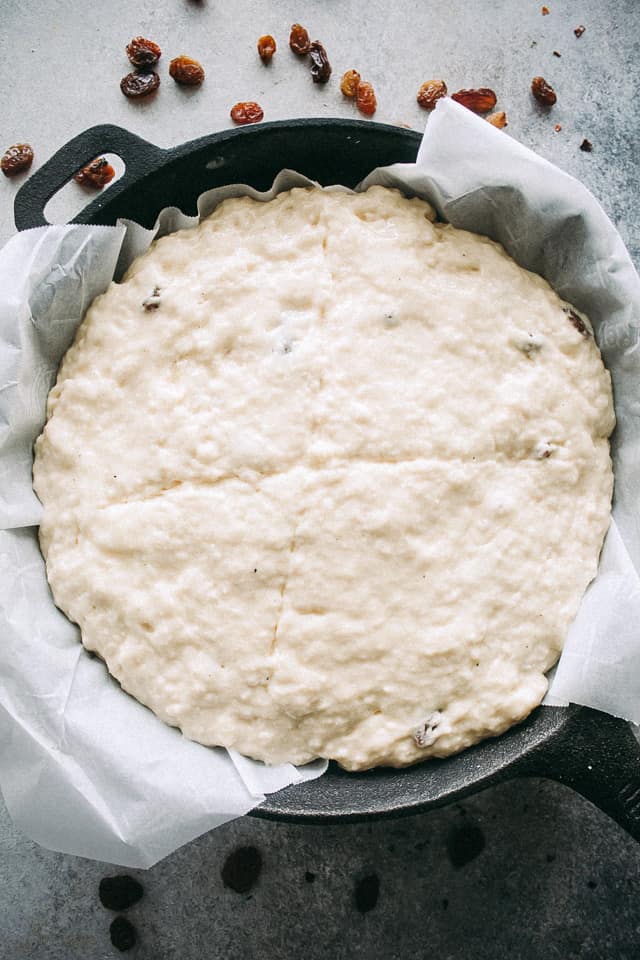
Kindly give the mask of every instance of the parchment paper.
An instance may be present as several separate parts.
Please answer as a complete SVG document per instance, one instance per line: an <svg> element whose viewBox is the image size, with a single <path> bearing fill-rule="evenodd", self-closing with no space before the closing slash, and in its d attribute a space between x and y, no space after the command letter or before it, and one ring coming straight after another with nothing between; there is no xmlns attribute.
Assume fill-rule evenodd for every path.
<svg viewBox="0 0 640 960"><path fill-rule="evenodd" d="M364 183L381 182L411 190L432 202L441 218L458 227L487 235L501 243L519 264L545 277L559 294L589 315L605 362L612 375L617 424L612 444L615 486L612 522L601 556L598 575L588 589L570 631L545 702L553 705L584 704L640 724L640 294L640 280L623 242L597 201L582 184L449 99L441 101L429 122L415 165L395 165L368 178Z"/></svg>
<svg viewBox="0 0 640 960"><path fill-rule="evenodd" d="M149 866L198 835L248 811L264 800L265 794L322 774L328 765L322 760L299 769L289 764L271 768L224 749L210 749L187 740L122 691L99 660L91 657L79 643L79 631L53 605L37 540L41 506L31 488L32 444L44 425L46 397L55 380L58 365L91 301L160 235L198 222L170 207L162 212L153 231L128 222L116 227L57 226L28 231L11 239L0 255L0 783L7 807L16 824L33 839L52 849L129 866ZM267 200L281 190L311 182L298 174L282 173L268 193L260 194L245 186L231 186L200 197L200 211L208 213L225 197L247 194Z"/></svg>
<svg viewBox="0 0 640 960"><path fill-rule="evenodd" d="M78 643L78 631L53 605L36 539L41 507L31 488L31 448L44 422L45 401L60 360L91 300L160 234L197 221L169 208L162 213L153 232L125 222L116 228L64 226L29 231L12 239L0 254L0 630L0 783L11 817L28 835L49 848L130 866L148 866L196 836L254 807L266 794L289 783L321 775L325 765L267 768L237 755L192 744L119 689L100 661L89 656ZM361 186L384 182L424 197L452 224L497 238L520 264L545 276L561 295L589 314L614 383L618 425L613 451L616 480L614 520L603 551L598 577L589 588L570 632L547 702L586 704L640 722L640 578L640 528L636 503L640 482L640 403L638 399L640 283L619 235L593 197L579 183L455 103L443 99L430 119L417 162L374 171ZM206 215L224 196L249 194L263 199L308 180L285 170L267 195L236 185L200 197L199 214Z"/></svg>

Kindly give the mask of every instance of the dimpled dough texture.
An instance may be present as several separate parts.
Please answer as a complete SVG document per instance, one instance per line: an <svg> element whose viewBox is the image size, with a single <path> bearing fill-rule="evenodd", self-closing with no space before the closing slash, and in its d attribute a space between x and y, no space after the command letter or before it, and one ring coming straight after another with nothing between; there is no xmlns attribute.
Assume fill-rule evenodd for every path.
<svg viewBox="0 0 640 960"><path fill-rule="evenodd" d="M121 686L192 740L229 747L270 763L331 757L350 770L454 753L521 720L539 703L583 592L593 576L609 518L612 478L607 439L614 423L610 381L588 325L538 277L518 267L496 243L436 222L427 204L375 186L362 194L296 188L265 204L245 198L226 201L199 226L161 239L91 306L49 397L48 424L37 442L33 480L45 510L40 535L55 601L81 628L84 645L100 654Z"/></svg>

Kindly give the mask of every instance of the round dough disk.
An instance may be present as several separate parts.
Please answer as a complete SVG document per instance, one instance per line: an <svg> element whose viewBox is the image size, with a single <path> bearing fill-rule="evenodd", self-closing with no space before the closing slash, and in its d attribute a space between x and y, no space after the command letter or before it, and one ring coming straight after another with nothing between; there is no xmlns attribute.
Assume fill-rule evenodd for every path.
<svg viewBox="0 0 640 960"><path fill-rule="evenodd" d="M197 227L158 240L88 311L50 393L47 425L36 445L33 483L44 506L41 543L56 604L81 628L84 646L99 653L125 689L194 741L227 746L270 764L332 757L348 769L404 764L455 752L524 718L539 703L584 589L594 575L608 521L613 480L607 439L614 425L610 382L587 320L559 299L544 280L518 267L495 242L436 222L428 204L380 186L362 193L298 188L265 203L246 198L227 200Z"/></svg>

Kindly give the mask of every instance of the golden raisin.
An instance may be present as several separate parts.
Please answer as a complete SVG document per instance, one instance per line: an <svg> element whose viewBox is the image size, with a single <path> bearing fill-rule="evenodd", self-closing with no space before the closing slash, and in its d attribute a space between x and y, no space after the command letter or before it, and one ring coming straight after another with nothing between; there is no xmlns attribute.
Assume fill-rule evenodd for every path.
<svg viewBox="0 0 640 960"><path fill-rule="evenodd" d="M497 102L496 94L489 88L480 88L476 89L463 89L452 94L452 99L476 113L487 113L494 109Z"/></svg>
<svg viewBox="0 0 640 960"><path fill-rule="evenodd" d="M503 111L492 113L492 114L486 118L489 123L498 128L501 129L505 128L508 124L506 113Z"/></svg>
<svg viewBox="0 0 640 960"><path fill-rule="evenodd" d="M273 36L269 35L262 35L257 42L257 50L262 61L266 64L270 62L276 51L276 42Z"/></svg>
<svg viewBox="0 0 640 960"><path fill-rule="evenodd" d="M310 39L307 30L296 22L291 28L289 40L289 46L294 53L300 56L304 56L309 52L310 46Z"/></svg>
<svg viewBox="0 0 640 960"><path fill-rule="evenodd" d="M263 119L264 113L258 102L249 101L236 103L231 109L230 114L232 120L236 123L242 125L251 124L259 122Z"/></svg>
<svg viewBox="0 0 640 960"><path fill-rule="evenodd" d="M535 99L541 104L545 106L550 106L556 103L557 97L555 92L551 85L542 77L538 76L533 78L531 85L531 92Z"/></svg>
<svg viewBox="0 0 640 960"><path fill-rule="evenodd" d="M421 85L416 98L419 105L425 109L432 110L435 108L437 101L447 95L447 87L444 80L428 80Z"/></svg>
<svg viewBox="0 0 640 960"><path fill-rule="evenodd" d="M332 70L325 48L319 41L314 41L310 44L309 53L311 61L311 74L313 82L323 84L327 82L331 76Z"/></svg>
<svg viewBox="0 0 640 960"><path fill-rule="evenodd" d="M33 162L34 156L33 149L29 144L23 143L19 143L11 146L7 149L0 160L0 168L6 177L12 177L29 169Z"/></svg>
<svg viewBox="0 0 640 960"><path fill-rule="evenodd" d="M360 80L360 74L354 69L344 72L340 85L340 90L345 97L352 98L356 97Z"/></svg>
<svg viewBox="0 0 640 960"><path fill-rule="evenodd" d="M359 111L365 115L369 116L376 112L377 103L374 90L371 84L367 82L359 82L357 90L356 104Z"/></svg>
<svg viewBox="0 0 640 960"><path fill-rule="evenodd" d="M567 307L563 307L563 310L571 323L575 328L583 337L588 338L591 336L588 328L580 316L572 309Z"/></svg>
<svg viewBox="0 0 640 960"><path fill-rule="evenodd" d="M542 11L541 11L543 16L549 15L550 11L548 7L546 6L542 6Z"/></svg>
<svg viewBox="0 0 640 960"><path fill-rule="evenodd" d="M159 75L153 71L143 73L133 72L126 75L120 82L120 87L123 94L129 98L140 98L145 97L151 94L158 88L160 81Z"/></svg>
<svg viewBox="0 0 640 960"><path fill-rule="evenodd" d="M205 73L201 64L196 60L184 55L182 55L171 60L169 67L170 76L178 83L184 85L199 85L205 80Z"/></svg>
<svg viewBox="0 0 640 960"><path fill-rule="evenodd" d="M127 56L133 66L144 69L154 66L158 61L161 55L161 49L157 43L139 36L131 40L126 49Z"/></svg>
<svg viewBox="0 0 640 960"><path fill-rule="evenodd" d="M103 157L98 157L88 164L75 174L74 180L81 185L97 189L101 189L113 179L115 175L115 171L112 165Z"/></svg>

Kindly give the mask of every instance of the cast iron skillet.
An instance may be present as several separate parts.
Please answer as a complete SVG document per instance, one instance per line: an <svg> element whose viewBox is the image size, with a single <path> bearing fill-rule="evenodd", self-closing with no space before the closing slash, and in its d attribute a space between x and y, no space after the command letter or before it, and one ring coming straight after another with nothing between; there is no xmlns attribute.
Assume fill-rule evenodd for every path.
<svg viewBox="0 0 640 960"><path fill-rule="evenodd" d="M97 197L75 218L74 223L113 224L119 216L133 219L150 228L160 209L173 204L187 213L196 213L195 198L206 189L234 182L248 183L259 189L267 189L280 169L290 167L324 184L342 183L352 187L377 165L414 161L421 136L410 130L363 121L305 119L220 132L164 151L116 126L95 126L70 141L25 183L15 200L15 223L19 230L45 225L44 206L83 164L106 151L119 155L126 164L125 175ZM640 841L640 748L627 723L586 708L573 706L566 708L539 708L521 725L447 760L427 762L404 770L380 769L365 773L345 773L332 763L325 777L270 795L254 813L258 817L318 822L411 814L432 806L441 805L514 776L542 776L561 781L591 799Z"/></svg>

